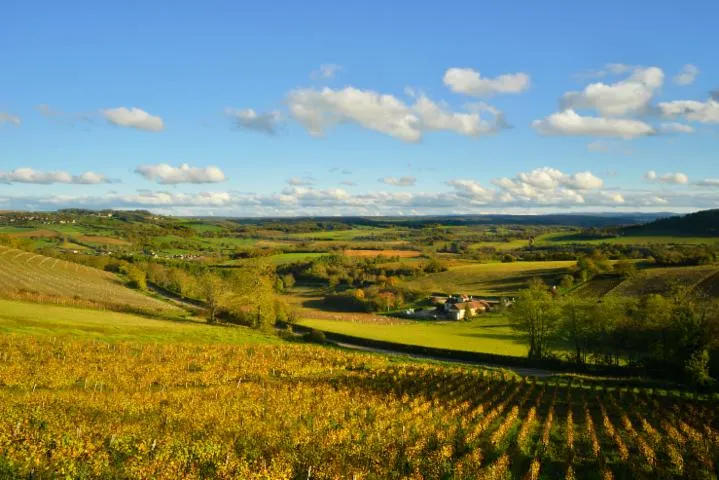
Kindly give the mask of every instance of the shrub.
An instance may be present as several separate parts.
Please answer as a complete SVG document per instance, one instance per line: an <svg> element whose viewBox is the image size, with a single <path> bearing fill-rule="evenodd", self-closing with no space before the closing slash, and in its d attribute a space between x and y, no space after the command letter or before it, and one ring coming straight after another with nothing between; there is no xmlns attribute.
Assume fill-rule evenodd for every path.
<svg viewBox="0 0 719 480"><path fill-rule="evenodd" d="M303 340L309 343L325 344L327 340L324 332L317 330L312 330L303 335Z"/></svg>

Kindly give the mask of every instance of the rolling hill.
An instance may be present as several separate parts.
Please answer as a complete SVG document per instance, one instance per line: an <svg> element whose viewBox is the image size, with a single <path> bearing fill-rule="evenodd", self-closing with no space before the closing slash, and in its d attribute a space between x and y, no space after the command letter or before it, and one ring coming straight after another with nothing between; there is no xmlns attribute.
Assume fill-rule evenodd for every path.
<svg viewBox="0 0 719 480"><path fill-rule="evenodd" d="M646 224L622 228L620 232L627 235L640 235L655 234L719 236L719 209L714 209L696 212L682 216L676 216L659 219Z"/></svg>
<svg viewBox="0 0 719 480"><path fill-rule="evenodd" d="M83 301L98 306L115 307L159 313L181 311L177 307L125 287L113 274L78 264L21 250L0 246L0 296L41 300L45 302L71 305Z"/></svg>

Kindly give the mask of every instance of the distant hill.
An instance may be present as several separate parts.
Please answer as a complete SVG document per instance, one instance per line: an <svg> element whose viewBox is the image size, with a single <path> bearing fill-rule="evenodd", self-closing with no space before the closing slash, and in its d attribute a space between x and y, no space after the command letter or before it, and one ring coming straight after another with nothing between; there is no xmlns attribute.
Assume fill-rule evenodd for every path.
<svg viewBox="0 0 719 480"><path fill-rule="evenodd" d="M667 218L658 219L648 224L625 227L620 230L622 234L629 235L664 234L685 235L715 236L719 236L719 209L711 209L697 212L681 216L674 216Z"/></svg>

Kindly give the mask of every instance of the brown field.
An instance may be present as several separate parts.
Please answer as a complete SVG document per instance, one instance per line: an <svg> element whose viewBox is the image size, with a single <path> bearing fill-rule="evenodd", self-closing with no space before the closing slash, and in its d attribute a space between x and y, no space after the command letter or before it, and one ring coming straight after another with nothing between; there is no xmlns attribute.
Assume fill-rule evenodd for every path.
<svg viewBox="0 0 719 480"><path fill-rule="evenodd" d="M76 238L81 242L99 244L110 245L114 245L121 246L130 245L130 243L124 240L110 237L103 236L87 235L83 235Z"/></svg>
<svg viewBox="0 0 719 480"><path fill-rule="evenodd" d="M344 250L344 254L348 256L371 257L381 256L389 257L412 258L418 257L422 255L422 253L418 251L408 250L393 250L389 249L381 250L369 250L350 249Z"/></svg>

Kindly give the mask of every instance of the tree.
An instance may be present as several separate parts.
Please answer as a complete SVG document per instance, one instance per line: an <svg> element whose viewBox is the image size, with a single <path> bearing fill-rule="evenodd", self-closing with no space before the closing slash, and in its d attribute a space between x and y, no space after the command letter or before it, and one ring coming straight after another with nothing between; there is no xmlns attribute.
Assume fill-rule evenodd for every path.
<svg viewBox="0 0 719 480"><path fill-rule="evenodd" d="M129 265L127 269L127 274L129 281L128 285L132 288L135 288L143 291L147 289L147 276L144 270L134 265Z"/></svg>
<svg viewBox="0 0 719 480"><path fill-rule="evenodd" d="M524 333L529 343L529 358L541 359L546 357L549 352L549 341L551 336L556 330L559 320L559 312L558 305L543 282L537 279L533 279L527 288L520 293L510 312L510 320L514 328Z"/></svg>
<svg viewBox="0 0 719 480"><path fill-rule="evenodd" d="M206 303L208 314L208 323L215 323L217 320L217 315L221 308L226 307L229 298L230 290L229 284L217 275L207 271L201 278L199 282L199 288L202 296Z"/></svg>
<svg viewBox="0 0 719 480"><path fill-rule="evenodd" d="M575 351L574 355L576 363L579 365L586 363L587 351L591 341L592 332L591 317L592 303L573 296L569 296L562 299L561 310L562 319L560 326L561 336L570 343L571 343Z"/></svg>
<svg viewBox="0 0 719 480"><path fill-rule="evenodd" d="M637 273L635 263L629 260L622 260L618 262L613 266L614 272L623 277L630 278L634 277Z"/></svg>
<svg viewBox="0 0 719 480"><path fill-rule="evenodd" d="M289 289L293 287L296 283L295 278L291 273L288 273L284 275L283 274L282 279L283 285L285 289Z"/></svg>

